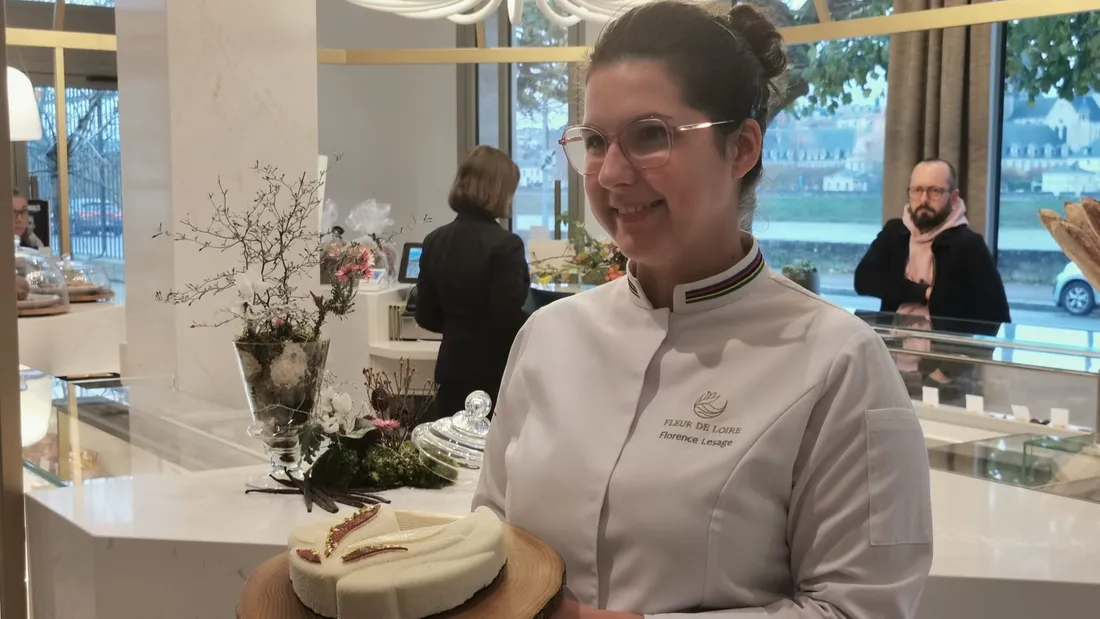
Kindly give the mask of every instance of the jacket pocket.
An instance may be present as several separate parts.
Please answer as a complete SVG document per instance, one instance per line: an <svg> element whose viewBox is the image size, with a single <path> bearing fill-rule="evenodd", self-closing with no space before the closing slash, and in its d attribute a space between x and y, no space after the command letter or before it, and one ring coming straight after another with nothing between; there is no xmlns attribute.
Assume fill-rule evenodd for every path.
<svg viewBox="0 0 1100 619"><path fill-rule="evenodd" d="M893 408L866 411L867 470L870 507L869 535L871 546L931 543L933 538L928 458L922 430L913 409Z"/></svg>

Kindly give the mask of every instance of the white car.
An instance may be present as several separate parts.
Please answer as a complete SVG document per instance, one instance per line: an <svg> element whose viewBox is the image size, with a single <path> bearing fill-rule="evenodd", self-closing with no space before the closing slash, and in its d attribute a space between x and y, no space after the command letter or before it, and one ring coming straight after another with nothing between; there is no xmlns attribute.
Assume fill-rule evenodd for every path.
<svg viewBox="0 0 1100 619"><path fill-rule="evenodd" d="M1053 294L1055 304L1073 315L1081 316L1090 314L1100 303L1100 296L1083 275L1081 271L1075 263L1070 262L1065 267L1055 278Z"/></svg>

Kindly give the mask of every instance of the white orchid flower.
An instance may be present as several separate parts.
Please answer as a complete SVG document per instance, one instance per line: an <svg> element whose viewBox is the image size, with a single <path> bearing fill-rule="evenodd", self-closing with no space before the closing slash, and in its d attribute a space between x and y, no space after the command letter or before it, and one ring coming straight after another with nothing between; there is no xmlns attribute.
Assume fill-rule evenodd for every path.
<svg viewBox="0 0 1100 619"><path fill-rule="evenodd" d="M352 411L352 399L349 393L339 393L332 396L331 401L332 409L335 416L340 418L347 417Z"/></svg>
<svg viewBox="0 0 1100 619"><path fill-rule="evenodd" d="M325 415L321 417L320 422L322 432L326 434L334 434L340 432L340 422L337 416L333 415Z"/></svg>
<svg viewBox="0 0 1100 619"><path fill-rule="evenodd" d="M259 267L254 266L239 274L233 280L241 299L246 303L250 303L259 296L272 287L272 284L263 280L262 272Z"/></svg>

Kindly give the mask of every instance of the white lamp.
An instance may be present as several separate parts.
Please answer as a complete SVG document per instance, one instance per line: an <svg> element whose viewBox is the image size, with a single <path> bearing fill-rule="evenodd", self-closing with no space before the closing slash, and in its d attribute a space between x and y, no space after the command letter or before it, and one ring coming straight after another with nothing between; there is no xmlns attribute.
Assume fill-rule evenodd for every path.
<svg viewBox="0 0 1100 619"><path fill-rule="evenodd" d="M47 377L28 380L21 372L20 377L22 447L27 447L38 443L46 438L54 411L52 401L52 381Z"/></svg>
<svg viewBox="0 0 1100 619"><path fill-rule="evenodd" d="M42 139L42 127L37 100L32 83L26 74L10 66L7 69L7 85L10 131L10 138L12 142L23 142L36 141Z"/></svg>

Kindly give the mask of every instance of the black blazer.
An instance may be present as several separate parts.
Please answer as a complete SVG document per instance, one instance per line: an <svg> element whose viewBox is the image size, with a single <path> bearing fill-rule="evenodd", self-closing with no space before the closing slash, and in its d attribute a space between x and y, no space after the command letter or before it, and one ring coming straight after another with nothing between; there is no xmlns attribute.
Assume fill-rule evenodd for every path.
<svg viewBox="0 0 1100 619"><path fill-rule="evenodd" d="M514 338L528 316L523 308L529 292L530 281L524 246L520 237L503 228L491 217L474 214L460 214L454 221L430 233L424 240L417 289L416 320L421 327L443 335L435 372L436 382L483 382L494 387L500 383Z"/></svg>
<svg viewBox="0 0 1100 619"><path fill-rule="evenodd" d="M943 231L932 243L934 262L934 286L927 302L933 330L984 335L996 335L1002 323L1011 322L1009 308L1003 283L983 238L964 225ZM925 303L926 285L908 280L905 275L909 254L910 232L901 219L890 219L872 243L856 270L854 283L857 294L881 298L881 311L894 313L903 302ZM966 321L981 321L992 324L980 325Z"/></svg>

